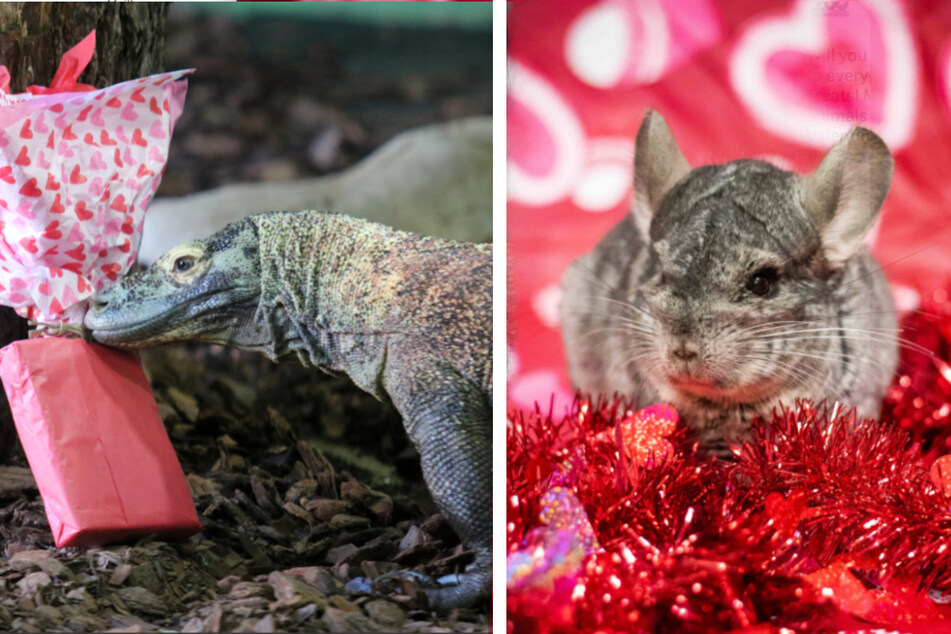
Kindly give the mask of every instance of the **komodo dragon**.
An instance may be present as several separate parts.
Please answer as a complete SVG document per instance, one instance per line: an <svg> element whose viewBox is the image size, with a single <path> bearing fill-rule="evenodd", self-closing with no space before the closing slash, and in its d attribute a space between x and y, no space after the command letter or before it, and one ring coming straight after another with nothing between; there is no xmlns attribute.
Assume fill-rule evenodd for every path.
<svg viewBox="0 0 951 634"><path fill-rule="evenodd" d="M396 407L421 457L423 476L436 504L465 543L478 553L474 561L456 583L426 591L435 609L475 605L489 596L491 577L492 246L460 243L398 231L375 223L332 213L308 211L262 213L234 222L212 236L176 246L144 272L131 275L95 297L84 323L94 340L114 347L135 348L187 341L222 344L262 352L275 361L296 355L304 365L349 375L357 386Z"/></svg>

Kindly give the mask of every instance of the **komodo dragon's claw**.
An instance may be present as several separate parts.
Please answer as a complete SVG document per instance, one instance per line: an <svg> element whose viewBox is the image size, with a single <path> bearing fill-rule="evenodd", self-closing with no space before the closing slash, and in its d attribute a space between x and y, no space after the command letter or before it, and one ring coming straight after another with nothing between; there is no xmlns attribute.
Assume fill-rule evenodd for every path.
<svg viewBox="0 0 951 634"><path fill-rule="evenodd" d="M373 581L374 590L383 594L391 594L398 591L403 582L408 581L414 585L426 596L430 608L442 612L455 608L476 606L486 599L484 595L484 577L491 574L491 569L477 562L468 567L466 572L450 574L437 578L414 571L398 571L382 574Z"/></svg>

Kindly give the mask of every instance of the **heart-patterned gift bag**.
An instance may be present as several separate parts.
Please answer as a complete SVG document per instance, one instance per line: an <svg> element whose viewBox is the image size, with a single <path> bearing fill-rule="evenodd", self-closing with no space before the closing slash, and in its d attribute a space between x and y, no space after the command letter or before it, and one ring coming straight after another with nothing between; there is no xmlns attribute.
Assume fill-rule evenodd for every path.
<svg viewBox="0 0 951 634"><path fill-rule="evenodd" d="M133 264L146 207L157 188L165 165L173 126L182 110L187 84L179 78L192 71L176 71L128 81L99 90L76 82L94 53L95 37L93 32L64 56L50 87L31 86L25 94L8 94L9 73L0 66L0 302L43 324L79 327L92 294L124 275ZM77 339L49 337L15 342L0 350L0 372L23 447L37 482L57 546L106 543L151 533L177 538L201 529L188 487L137 357Z"/></svg>

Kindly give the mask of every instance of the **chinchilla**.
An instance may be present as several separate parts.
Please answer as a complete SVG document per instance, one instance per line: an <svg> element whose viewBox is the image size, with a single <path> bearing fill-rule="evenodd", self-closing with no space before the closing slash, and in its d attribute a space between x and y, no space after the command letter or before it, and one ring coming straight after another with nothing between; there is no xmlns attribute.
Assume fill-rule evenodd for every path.
<svg viewBox="0 0 951 634"><path fill-rule="evenodd" d="M799 175L758 160L741 160L691 169L660 114L648 111L637 134L635 154L635 193L632 210L589 252L572 263L562 280L561 324L570 374L574 385L584 393L633 396L641 406L666 401L677 409L704 448L718 454L728 453L730 444L747 438L753 416L769 418L777 405L793 406L797 398L834 401L856 408L860 417L876 417L897 363L896 317L889 284L863 241L879 214L891 180L894 162L883 140L866 128L854 127L831 149L811 175Z"/></svg>

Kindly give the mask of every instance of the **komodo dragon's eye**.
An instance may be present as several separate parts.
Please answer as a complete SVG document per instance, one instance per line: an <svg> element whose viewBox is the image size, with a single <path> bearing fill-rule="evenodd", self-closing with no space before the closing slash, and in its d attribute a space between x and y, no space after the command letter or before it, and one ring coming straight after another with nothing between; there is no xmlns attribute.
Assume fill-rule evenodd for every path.
<svg viewBox="0 0 951 634"><path fill-rule="evenodd" d="M194 257L190 256L183 256L176 259L174 263L174 268L176 272L186 272L191 269L195 261Z"/></svg>

